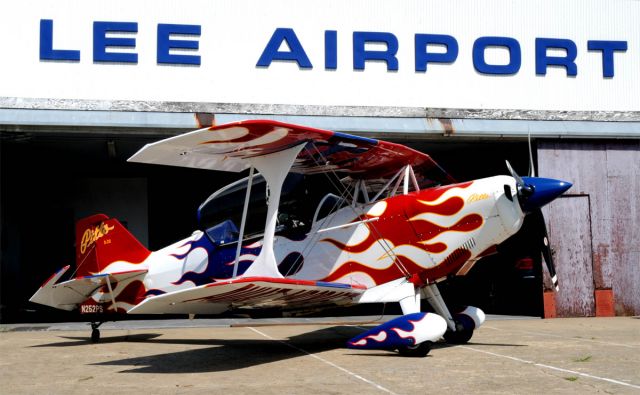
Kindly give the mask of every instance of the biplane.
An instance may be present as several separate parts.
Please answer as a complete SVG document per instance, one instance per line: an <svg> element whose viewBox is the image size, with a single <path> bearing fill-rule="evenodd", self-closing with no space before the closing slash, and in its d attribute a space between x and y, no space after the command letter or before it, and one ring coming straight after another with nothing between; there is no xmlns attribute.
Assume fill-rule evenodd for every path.
<svg viewBox="0 0 640 395"><path fill-rule="evenodd" d="M438 283L454 276L465 276L479 259L496 251L496 247L519 230L527 213L542 217L540 208L566 191L572 184L561 180L518 176L507 163L512 176L498 176L458 183L428 155L399 144L364 137L265 120L256 120L213 126L146 145L128 160L134 162L233 172L248 172L247 176L213 193L197 210L200 228L187 238L157 251L149 251L115 219L99 213L76 223L76 270L67 281L59 281L71 266L65 267L46 280L30 301L61 309L96 314L102 319L92 322L92 340L99 341L99 325L112 313L141 314L217 314L232 310L276 308L292 312L315 311L330 307L370 303L399 303L403 315L373 328L348 341L349 348L398 350L404 356L425 356L433 342L443 338L450 343L466 343L486 317L480 309L472 306L450 311L438 289ZM553 282L558 286L545 229L539 242ZM422 312L421 300L426 299L434 312Z"/></svg>

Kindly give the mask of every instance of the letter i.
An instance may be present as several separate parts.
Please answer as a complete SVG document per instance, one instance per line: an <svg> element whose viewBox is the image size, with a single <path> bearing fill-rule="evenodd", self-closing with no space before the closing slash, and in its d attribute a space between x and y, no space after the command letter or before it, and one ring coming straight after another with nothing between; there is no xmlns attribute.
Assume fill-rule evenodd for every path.
<svg viewBox="0 0 640 395"><path fill-rule="evenodd" d="M337 31L327 30L325 33L325 70L337 70Z"/></svg>

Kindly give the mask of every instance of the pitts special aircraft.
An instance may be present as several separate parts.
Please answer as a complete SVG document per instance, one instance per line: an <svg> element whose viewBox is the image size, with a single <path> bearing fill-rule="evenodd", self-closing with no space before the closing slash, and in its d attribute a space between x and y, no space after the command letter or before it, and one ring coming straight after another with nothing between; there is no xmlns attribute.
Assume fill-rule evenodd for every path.
<svg viewBox="0 0 640 395"><path fill-rule="evenodd" d="M47 280L30 301L66 310L79 309L81 313L159 314L163 313L216 314L235 309L279 308L295 312L364 303L398 302L404 315L364 332L346 344L351 348L398 350L404 356L425 356L433 342L443 337L451 343L466 343L486 317L480 309L470 306L452 314L438 291L437 283L451 276L465 275L480 258L494 252L497 246L519 230L527 213L540 217L543 229L539 242L553 282L558 287L540 209L572 186L561 180L518 176L507 163L512 176L497 176L458 184L427 155L396 143L271 121L245 121L202 129L146 145L128 161L234 172L250 169L248 176L213 193L197 210L201 228L189 237L160 250L150 252L114 218L101 214L82 219L76 225L76 271L70 280L58 282L70 266L66 266ZM426 299L436 313L421 312L421 299ZM99 341L98 322L92 322L92 340Z"/></svg>

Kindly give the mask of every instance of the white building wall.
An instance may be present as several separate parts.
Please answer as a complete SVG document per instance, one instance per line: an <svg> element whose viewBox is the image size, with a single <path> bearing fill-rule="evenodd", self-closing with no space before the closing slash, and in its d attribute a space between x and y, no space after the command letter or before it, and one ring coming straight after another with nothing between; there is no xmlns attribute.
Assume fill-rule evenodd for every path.
<svg viewBox="0 0 640 395"><path fill-rule="evenodd" d="M77 0L35 0L26 2L8 1L0 3L0 53L0 97L65 99L316 105L331 106L389 106L479 109L511 109L567 111L640 111L640 2L632 0L533 0L529 1L489 0L480 1L414 0L322 0L310 2L287 0L248 1L226 0L191 0L183 1L155 0L92 2ZM475 40L483 36L503 36L518 40L522 55L520 70L512 75L488 75L479 73L473 66L472 51ZM157 27L159 23L200 25L201 36L181 39L198 40L199 50L190 52L202 58L199 66L157 64ZM108 48L113 52L134 52L138 54L137 64L99 63L93 61L93 25L95 21L137 22L137 33L108 35L135 39L135 48ZM388 71L385 63L368 61L363 71L353 70L353 31L392 33L398 41L398 71ZM545 75L536 75L535 38L559 38L571 40L577 46L577 77L568 77L565 68L550 67ZM268 68L255 66L276 28L292 28L314 68L301 70L295 62L275 61ZM426 73L415 71L414 37L416 33L451 35L459 45L458 57L452 64L428 64ZM53 20L53 49L80 50L79 62L41 60L39 55L40 23L43 19ZM602 52L586 50L588 40L626 41L629 50L614 53L614 78L603 78ZM325 30L337 31L337 66L335 70L325 70ZM487 63L497 65L509 63L508 52L504 47L490 47L485 51ZM367 50L385 50L384 44L367 44ZM549 50L548 55L559 56L564 52Z"/></svg>

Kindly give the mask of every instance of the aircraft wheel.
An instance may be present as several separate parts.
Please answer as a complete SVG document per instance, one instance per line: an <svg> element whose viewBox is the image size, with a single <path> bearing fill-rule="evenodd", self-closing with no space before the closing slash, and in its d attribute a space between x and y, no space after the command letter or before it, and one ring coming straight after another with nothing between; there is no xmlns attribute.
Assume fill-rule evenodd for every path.
<svg viewBox="0 0 640 395"><path fill-rule="evenodd" d="M458 316L454 318L456 326L457 331L449 331L445 332L444 337L447 343L454 344L466 344L470 340L473 335L475 325L474 324L471 319L465 316Z"/></svg>
<svg viewBox="0 0 640 395"><path fill-rule="evenodd" d="M96 343L100 341L100 333L99 329L93 329L91 333L91 341L94 343Z"/></svg>
<svg viewBox="0 0 640 395"><path fill-rule="evenodd" d="M431 350L432 342L427 341L414 346L409 346L398 349L399 354L406 357L426 357Z"/></svg>

